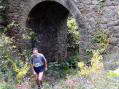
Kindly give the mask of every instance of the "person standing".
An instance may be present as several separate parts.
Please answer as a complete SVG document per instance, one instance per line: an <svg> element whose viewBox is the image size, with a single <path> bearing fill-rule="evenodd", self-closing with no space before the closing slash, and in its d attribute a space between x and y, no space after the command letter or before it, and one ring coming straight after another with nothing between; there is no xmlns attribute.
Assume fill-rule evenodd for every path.
<svg viewBox="0 0 119 89"><path fill-rule="evenodd" d="M42 53L39 53L37 48L33 48L33 52L32 50L33 54L31 56L31 62L34 75L36 75L36 82L39 88L41 88L42 84L44 71L48 70L47 69L47 61L45 57Z"/></svg>

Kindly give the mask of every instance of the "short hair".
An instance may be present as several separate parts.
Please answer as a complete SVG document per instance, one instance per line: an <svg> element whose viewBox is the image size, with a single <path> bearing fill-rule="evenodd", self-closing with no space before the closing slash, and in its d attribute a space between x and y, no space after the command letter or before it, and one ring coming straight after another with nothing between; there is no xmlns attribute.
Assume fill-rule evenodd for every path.
<svg viewBox="0 0 119 89"><path fill-rule="evenodd" d="M38 50L38 48L33 48L33 50Z"/></svg>

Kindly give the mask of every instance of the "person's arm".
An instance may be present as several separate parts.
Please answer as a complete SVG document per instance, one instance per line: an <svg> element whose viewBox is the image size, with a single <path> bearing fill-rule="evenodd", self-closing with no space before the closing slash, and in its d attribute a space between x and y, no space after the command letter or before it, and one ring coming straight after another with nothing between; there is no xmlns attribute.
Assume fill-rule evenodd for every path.
<svg viewBox="0 0 119 89"><path fill-rule="evenodd" d="M32 66L32 70L33 74L36 74L35 70L34 72L33 63Z"/></svg>
<svg viewBox="0 0 119 89"><path fill-rule="evenodd" d="M45 70L49 69L48 68L48 66L46 58L45 59Z"/></svg>
<svg viewBox="0 0 119 89"><path fill-rule="evenodd" d="M37 73L34 71L33 64L33 55L31 55L31 59L30 57L31 63L32 73L35 74Z"/></svg>
<svg viewBox="0 0 119 89"><path fill-rule="evenodd" d="M47 61L44 55L43 54L43 58L45 62L45 70L47 70L48 66Z"/></svg>

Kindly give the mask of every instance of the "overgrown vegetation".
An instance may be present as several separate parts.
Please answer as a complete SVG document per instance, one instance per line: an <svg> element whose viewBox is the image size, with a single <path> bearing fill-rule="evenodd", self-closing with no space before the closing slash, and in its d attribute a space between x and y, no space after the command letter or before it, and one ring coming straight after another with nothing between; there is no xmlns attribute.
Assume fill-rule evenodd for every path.
<svg viewBox="0 0 119 89"><path fill-rule="evenodd" d="M93 56L90 61L91 61L91 66L89 66L89 67L84 64L84 62L79 62L78 65L80 69L80 70L79 74L83 76L88 76L94 73L100 73L102 71L103 67L103 63L101 62L103 58L98 51L93 51Z"/></svg>
<svg viewBox="0 0 119 89"><path fill-rule="evenodd" d="M1 33L0 38L0 45L1 63L0 68L1 66L0 73L0 77L2 81L11 82L17 83L21 83L28 72L28 71L30 67L28 63L30 54L31 54L27 48L23 49L25 50L17 49L25 45L20 45L15 43L18 42L20 42L13 39L17 36L14 35L12 36L13 33L8 33L11 32L18 31L22 30L16 22L14 22L10 24L3 30L5 31ZM55 77L59 83L55 86L59 87L59 86L65 89L70 89L70 86L68 85L60 85L66 83L65 80L69 81L71 81L66 79L70 78L67 76L74 75L81 75L80 77L85 76L91 76L92 74L99 73L103 68L102 58L101 53L105 51L108 45L108 37L106 33L100 31L95 33L92 41L94 44L98 45L98 50L93 51L93 56L90 61L91 62L91 66L87 66L83 63L85 62L80 62L80 55L76 49L74 53L74 54L66 60L65 60L61 62L53 62L49 63L48 70L45 74L49 77ZM75 20L72 18L70 18L68 22L69 32L70 37L69 46L70 47L74 46L73 47L73 51L75 48L78 49L77 44L79 43L80 37L79 33ZM30 40L35 39L35 35L31 30L30 34L24 33L20 39L25 40ZM53 86L50 86L49 83L45 85L44 84L44 89L53 89ZM76 86L72 86L76 88L81 87L81 89L85 89L84 88L82 85L78 85ZM6 83L5 85L1 85L3 88L4 89L4 87L7 87ZM71 44L70 42L71 40Z"/></svg>
<svg viewBox="0 0 119 89"><path fill-rule="evenodd" d="M109 34L106 32L102 30L99 30L95 32L92 39L92 42L95 46L95 51L97 49L100 53L104 53L106 50L109 44Z"/></svg>
<svg viewBox="0 0 119 89"><path fill-rule="evenodd" d="M78 26L76 22L75 18L71 17L69 17L67 21L68 31L68 35L67 39L68 37L67 41L68 51L72 51L70 52L74 54L80 50L78 50L79 48L80 34L79 31Z"/></svg>
<svg viewBox="0 0 119 89"><path fill-rule="evenodd" d="M58 78L62 78L67 76L65 75L72 73L72 70L74 70L74 74L76 72L79 59L79 54L75 54L75 55L66 60L65 60L61 62L53 62L49 63L49 65L47 73L48 75L53 76Z"/></svg>
<svg viewBox="0 0 119 89"><path fill-rule="evenodd" d="M49 63L48 67L48 71L46 73L46 77L48 77L51 79L47 80L46 78L43 89L89 89L90 86L91 88L92 89L118 89L119 87L119 81L114 78L119 78L119 69L108 71L109 72L104 71L103 62L102 60L103 58L102 54L105 53L107 48L109 44L108 33L103 31L104 30L99 30L95 32L92 38L92 43L94 44L95 48L90 50L89 54L93 55L92 56L90 60L91 65L87 66L84 62L79 59L80 58L80 54L78 52L80 39L80 35L78 27L74 18L70 17L69 17L67 22L68 30L68 48L73 54L68 59L61 62L53 62ZM32 77L29 71L30 67L29 62L29 58L31 54L31 50L27 47L23 43L29 40L33 40L36 39L36 34L29 29L29 30L24 29L19 26L19 24L14 21L10 24L6 26L5 18L6 20L5 13L6 4L5 0L0 0L0 89L15 89L17 83L20 84L18 83L24 82L25 77L29 78L29 76L26 76L28 72L28 75L29 73L31 79L27 81L31 83ZM100 4L104 5L105 0L99 0ZM89 86L85 85L87 84L91 85ZM52 81L52 77L54 78ZM54 80L57 79L57 81Z"/></svg>
<svg viewBox="0 0 119 89"><path fill-rule="evenodd" d="M5 78L6 81L16 81L14 80L18 81L23 79L24 75L26 75L27 71L28 73L29 66L30 65L28 65L22 61L23 60L18 57L20 56L17 56L16 52L15 47L12 43L13 40L10 38L5 36L5 34L1 34L0 41L1 41L0 44L0 55L1 55L0 59L1 63L0 68L1 66L0 72L4 75L6 75Z"/></svg>
<svg viewBox="0 0 119 89"><path fill-rule="evenodd" d="M0 83L0 89L16 89L15 86L11 85L13 86L6 84L8 83Z"/></svg>
<svg viewBox="0 0 119 89"><path fill-rule="evenodd" d="M5 81L9 83L11 82L14 83L21 83L28 72L30 67L29 63L28 65L30 54L30 49L27 49L29 48L25 46L24 40L28 40L29 39L26 33L25 38L24 35L25 33L21 35L19 33L21 29L20 28L19 24L17 24L17 23L13 21L12 23L6 26L3 30L4 31L0 33L0 63L1 61L0 68L1 80Z"/></svg>

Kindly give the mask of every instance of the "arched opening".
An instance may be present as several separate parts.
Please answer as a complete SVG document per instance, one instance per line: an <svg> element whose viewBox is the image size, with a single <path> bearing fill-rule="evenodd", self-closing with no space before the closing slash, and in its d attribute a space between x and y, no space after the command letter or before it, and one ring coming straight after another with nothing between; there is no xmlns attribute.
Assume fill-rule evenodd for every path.
<svg viewBox="0 0 119 89"><path fill-rule="evenodd" d="M61 60L66 58L67 50L67 20L69 13L69 11L62 5L54 1L43 1L35 6L30 12L27 21L27 27L31 29L36 33L36 37L38 38L32 40L32 47L38 47L39 50L46 56L48 60L52 61Z"/></svg>

